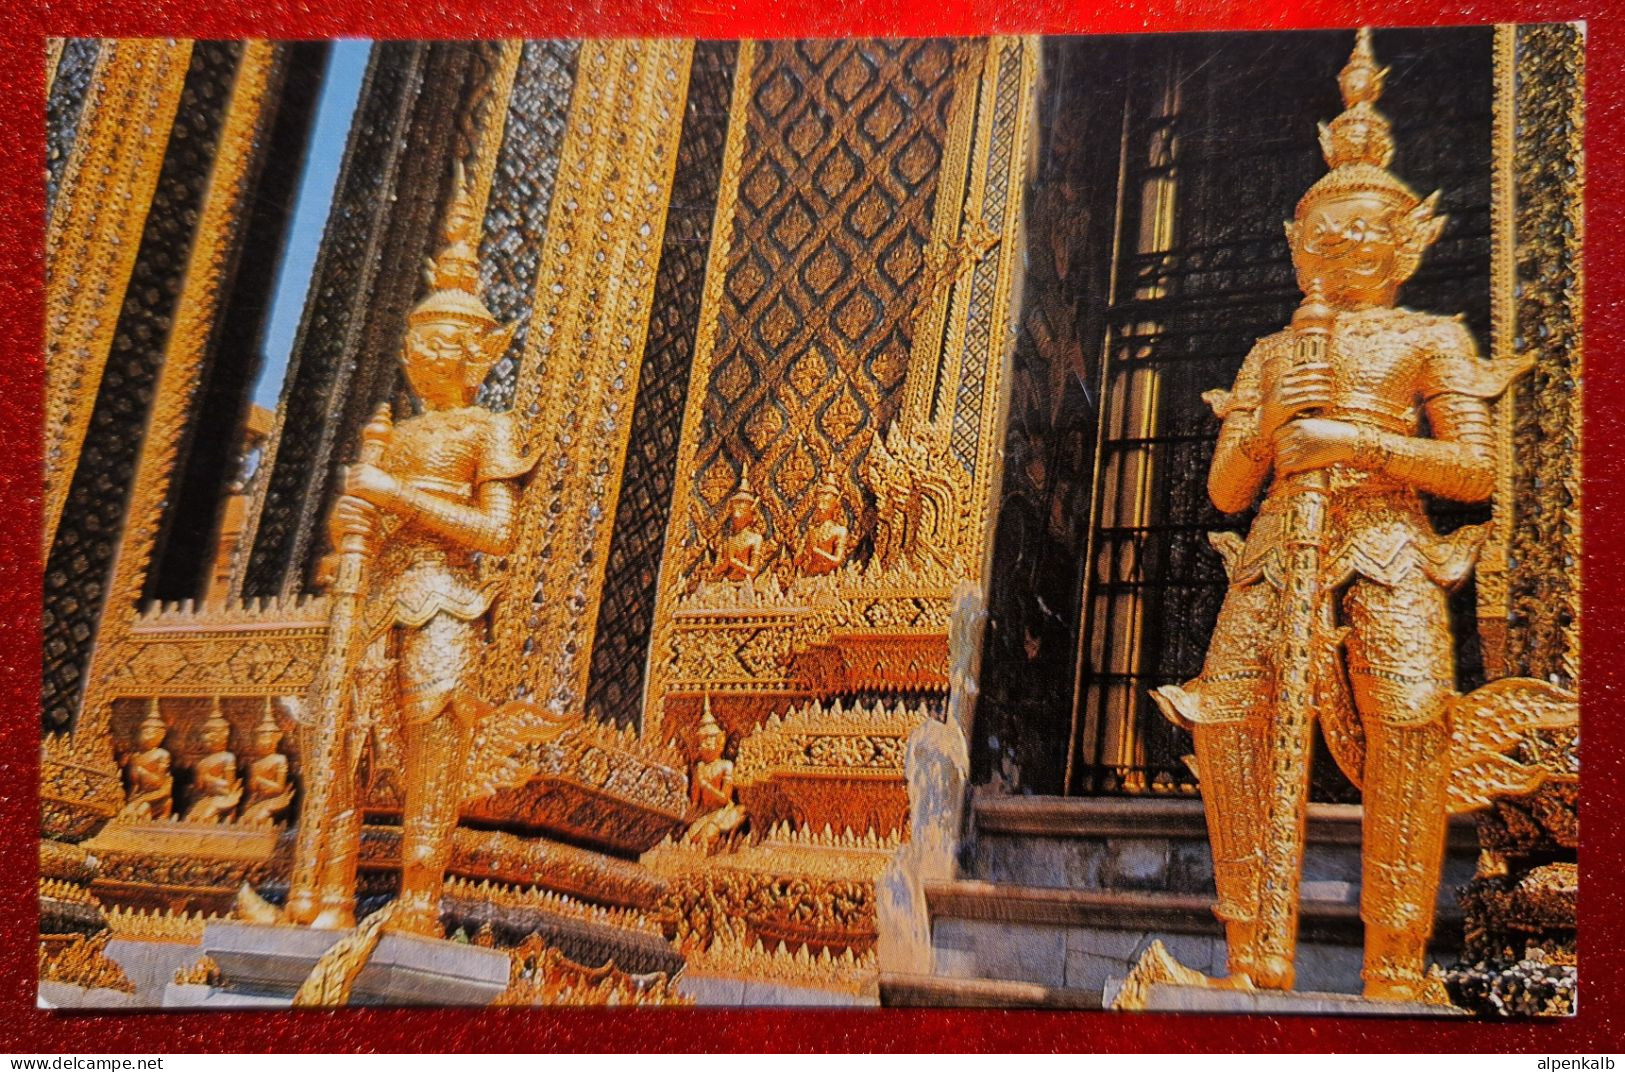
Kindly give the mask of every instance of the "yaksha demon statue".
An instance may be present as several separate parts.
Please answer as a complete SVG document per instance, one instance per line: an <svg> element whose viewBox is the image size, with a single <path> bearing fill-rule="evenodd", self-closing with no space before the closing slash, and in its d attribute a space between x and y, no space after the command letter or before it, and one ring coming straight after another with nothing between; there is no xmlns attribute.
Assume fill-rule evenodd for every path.
<svg viewBox="0 0 1625 1072"><path fill-rule="evenodd" d="M1484 534L1481 526L1437 536L1425 516L1424 495L1469 502L1488 500L1495 485L1494 439L1489 405L1528 365L1481 360L1469 330L1457 319L1395 307L1396 293L1443 227L1434 196L1422 200L1386 169L1394 151L1388 123L1374 107L1387 73L1376 66L1365 29L1339 79L1346 110L1321 131L1321 145L1330 169L1301 200L1286 233L1305 300L1289 329L1260 340L1246 357L1232 390L1207 396L1223 423L1209 478L1210 497L1225 512L1242 512L1268 486L1248 538L1216 534L1230 584L1200 677L1155 694L1165 714L1192 732L1213 853L1220 916L1227 928L1229 985L1291 989L1313 729L1316 718L1340 767L1364 793L1361 916L1367 926L1363 980L1368 999L1442 1000L1424 971L1450 813L1485 806L1492 794L1531 790L1542 774L1503 756L1527 731L1573 723L1573 697L1539 681L1505 678L1465 696L1457 692L1447 594L1471 572Z"/></svg>
<svg viewBox="0 0 1625 1072"><path fill-rule="evenodd" d="M480 557L505 554L513 541L517 483L535 463L520 453L514 420L473 403L479 386L512 337L514 325L500 325L478 297L477 220L459 170L456 197L446 214L446 246L428 268L431 293L408 314L402 366L422 413L395 424L384 407L363 432L359 463L348 468L330 523L335 549L323 571L331 575L328 651L307 708L304 799L286 918L331 928L352 926L362 803L357 783L359 760L366 747L404 751L402 889L388 928L438 937L440 889L460 808L466 800L524 777L513 765L521 743L557 735L568 723L520 701L495 709L471 691L483 639L483 620L496 595L496 580L481 573Z"/></svg>

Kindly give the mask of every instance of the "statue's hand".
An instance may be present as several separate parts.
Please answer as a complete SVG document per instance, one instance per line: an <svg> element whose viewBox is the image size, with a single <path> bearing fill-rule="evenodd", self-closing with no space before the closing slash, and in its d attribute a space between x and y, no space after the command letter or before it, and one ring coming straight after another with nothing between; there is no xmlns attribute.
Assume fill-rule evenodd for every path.
<svg viewBox="0 0 1625 1072"><path fill-rule="evenodd" d="M359 535L369 535L378 509L367 501L347 493L340 496L334 505L329 522L330 534L336 544L343 536L354 534ZM318 581L322 567L319 563L318 570Z"/></svg>
<svg viewBox="0 0 1625 1072"><path fill-rule="evenodd" d="M1332 368L1328 362L1310 362L1292 365L1285 370L1266 393L1260 412L1260 432L1268 439L1288 422L1306 411L1328 406L1331 400Z"/></svg>
<svg viewBox="0 0 1625 1072"><path fill-rule="evenodd" d="M363 463L350 466L346 474L346 494L360 499L379 507L390 507L396 502L401 490L400 482L396 478L377 466Z"/></svg>
<svg viewBox="0 0 1625 1072"><path fill-rule="evenodd" d="M1354 425L1340 421L1321 418L1304 418L1287 423L1275 437L1275 470L1281 475L1324 469L1332 465L1350 462L1354 457L1359 431Z"/></svg>

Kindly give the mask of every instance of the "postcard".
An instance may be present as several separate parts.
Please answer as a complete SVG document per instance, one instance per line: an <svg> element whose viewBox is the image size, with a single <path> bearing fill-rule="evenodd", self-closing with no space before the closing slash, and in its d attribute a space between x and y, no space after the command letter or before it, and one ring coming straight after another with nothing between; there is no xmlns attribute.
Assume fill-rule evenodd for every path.
<svg viewBox="0 0 1625 1072"><path fill-rule="evenodd" d="M942 1006L1334 1016L1570 1016L1577 1002L1584 28L1534 24L1444 28L914 39L321 41L52 38L47 68L45 496L38 1003L50 1009L266 1009L342 1005Z"/></svg>

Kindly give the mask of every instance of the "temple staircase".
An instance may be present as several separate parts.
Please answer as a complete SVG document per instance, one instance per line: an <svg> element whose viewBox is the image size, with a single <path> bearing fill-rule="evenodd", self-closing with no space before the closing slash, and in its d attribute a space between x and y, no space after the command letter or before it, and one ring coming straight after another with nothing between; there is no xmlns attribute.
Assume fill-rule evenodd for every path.
<svg viewBox="0 0 1625 1072"><path fill-rule="evenodd" d="M1158 938L1183 965L1212 974L1224 973L1226 941L1211 908L1214 898L1212 869L1201 803L1187 798L1070 798L1025 796L979 798L959 860L959 878L926 886L935 967L932 975L881 974L881 1001L889 1006L1101 1008L1143 950ZM1358 914L1360 871L1360 806L1313 804L1309 813L1297 973L1299 990L1358 993L1363 927ZM1444 964L1452 961L1461 941L1461 920L1454 890L1473 875L1478 846L1470 819L1452 824L1431 956Z"/></svg>

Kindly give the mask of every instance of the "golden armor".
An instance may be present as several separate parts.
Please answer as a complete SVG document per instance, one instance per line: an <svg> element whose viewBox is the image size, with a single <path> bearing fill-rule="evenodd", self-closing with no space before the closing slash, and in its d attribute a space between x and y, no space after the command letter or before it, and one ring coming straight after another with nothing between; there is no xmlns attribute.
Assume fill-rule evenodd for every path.
<svg viewBox="0 0 1625 1072"><path fill-rule="evenodd" d="M194 764L193 773L192 803L185 815L187 821L213 822L233 812L241 799L243 787L235 754L229 751L230 725L222 715L217 697L213 702L211 713L199 731L199 740L206 754Z"/></svg>
<svg viewBox="0 0 1625 1072"><path fill-rule="evenodd" d="M171 753L163 746L168 730L159 712L157 699L153 698L149 703L147 714L137 729L137 750L129 754L124 765L127 784L126 802L120 814L121 819L133 821L168 819L173 812L173 782Z"/></svg>
<svg viewBox="0 0 1625 1072"><path fill-rule="evenodd" d="M812 516L800 550L794 562L797 572L805 576L819 576L834 572L845 564L848 552L849 530L843 515L840 490L832 472L826 472L814 490Z"/></svg>
<svg viewBox="0 0 1625 1072"><path fill-rule="evenodd" d="M247 796L240 814L240 822L247 824L269 824L291 804L294 794L289 778L289 761L278 749L284 734L272 710L271 701L266 699L262 719L254 730L253 741L257 756L247 767Z"/></svg>
<svg viewBox="0 0 1625 1072"><path fill-rule="evenodd" d="M1508 678L1464 697L1457 692L1447 593L1468 578L1484 535L1481 525L1438 536L1425 518L1423 495L1482 502L1494 490L1495 464L1489 404L1528 364L1485 361L1459 319L1395 307L1396 293L1442 228L1435 195L1422 200L1386 169L1394 151L1387 120L1373 108L1384 80L1365 29L1339 79L1346 110L1320 132L1329 171L1302 198L1286 231L1304 300L1289 329L1260 340L1248 354L1232 389L1206 396L1223 423L1209 478L1210 497L1225 512L1240 512L1264 494L1249 535L1215 534L1230 582L1201 675L1183 687L1160 688L1154 695L1167 717L1192 731L1214 860L1219 916L1226 925L1231 985L1292 987L1310 759L1316 720L1341 768L1364 793L1361 916L1367 926L1363 980L1370 999L1441 999L1424 972L1450 812L1484 805L1489 782L1508 789L1538 777L1501 756L1527 729L1573 722L1572 700L1542 682Z"/></svg>
<svg viewBox="0 0 1625 1072"><path fill-rule="evenodd" d="M496 754L505 736L492 728L494 709L470 690L483 638L483 620L496 594L497 579L481 574L480 556L503 555L513 540L517 483L536 460L521 456L514 420L474 404L476 390L510 342L515 325L500 325L479 299L475 214L460 173L456 198L446 214L446 246L428 268L431 293L409 313L401 365L423 412L396 424L383 408L364 432L359 463L349 468L330 523L335 550L326 571L331 575L329 652L315 687L305 793L287 914L292 921L333 928L352 926L361 815L357 770L364 749L403 753L403 852L401 891L388 928L438 937L440 890L460 807L476 785L506 773ZM565 721L520 704L532 724L530 739L560 733Z"/></svg>
<svg viewBox="0 0 1625 1072"><path fill-rule="evenodd" d="M690 771L690 802L695 816L682 840L684 844L698 847L712 853L742 827L747 818L746 811L736 802L733 781L734 762L722 757L727 741L725 731L715 721L708 694L704 701L702 719L697 734L698 757Z"/></svg>

